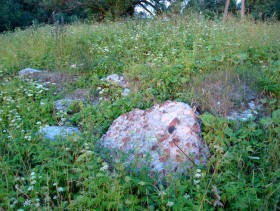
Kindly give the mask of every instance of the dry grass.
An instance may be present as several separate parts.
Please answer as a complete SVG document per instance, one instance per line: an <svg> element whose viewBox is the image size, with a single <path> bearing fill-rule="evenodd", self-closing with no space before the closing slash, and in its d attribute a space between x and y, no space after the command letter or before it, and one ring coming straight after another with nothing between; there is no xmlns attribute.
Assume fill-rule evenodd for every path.
<svg viewBox="0 0 280 211"><path fill-rule="evenodd" d="M216 115L227 116L230 111L237 109L244 109L245 104L258 98L259 93L257 89L254 85L255 78L251 76L242 76L239 74L230 70L219 70L200 76L194 77L192 83L191 81L190 86L195 97L194 99L201 107L202 111L208 111Z"/></svg>

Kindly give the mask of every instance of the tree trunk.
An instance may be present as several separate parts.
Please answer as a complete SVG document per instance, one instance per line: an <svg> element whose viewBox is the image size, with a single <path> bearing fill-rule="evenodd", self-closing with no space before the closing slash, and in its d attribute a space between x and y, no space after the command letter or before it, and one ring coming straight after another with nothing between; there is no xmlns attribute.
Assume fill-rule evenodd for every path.
<svg viewBox="0 0 280 211"><path fill-rule="evenodd" d="M241 20L244 20L245 10L245 0L241 0Z"/></svg>
<svg viewBox="0 0 280 211"><path fill-rule="evenodd" d="M223 21L224 23L226 19L228 14L228 10L230 2L230 0L226 0L226 2L224 10L223 19Z"/></svg>

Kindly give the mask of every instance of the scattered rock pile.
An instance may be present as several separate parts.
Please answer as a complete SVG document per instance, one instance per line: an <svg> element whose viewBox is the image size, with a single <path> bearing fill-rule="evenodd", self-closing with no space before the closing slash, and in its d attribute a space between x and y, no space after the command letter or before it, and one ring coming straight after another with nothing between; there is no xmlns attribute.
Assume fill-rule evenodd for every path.
<svg viewBox="0 0 280 211"><path fill-rule="evenodd" d="M31 68L28 68L24 69L19 72L19 76L23 78L33 79L34 80L40 82L44 84L49 84L54 85L59 88L63 88L63 87L67 82L67 84L72 83L76 81L78 77L75 75L71 75L73 74L59 72L55 71L39 70Z"/></svg>
<svg viewBox="0 0 280 211"><path fill-rule="evenodd" d="M175 172L184 172L191 166L205 163L207 159L208 149L200 135L200 126L195 114L191 107L185 103L166 101L164 104L156 105L152 108L145 110L136 109L126 114L122 115L115 120L105 135L100 139L100 145L110 150L114 159L118 159L118 152L123 152L131 166L134 162L139 169L147 165L152 172L162 173Z"/></svg>
<svg viewBox="0 0 280 211"><path fill-rule="evenodd" d="M123 88L122 96L126 96L130 93L130 89L128 87L128 83L124 78L124 77L117 74L112 74L103 79L101 79L101 81L105 81L109 83L120 87Z"/></svg>
<svg viewBox="0 0 280 211"><path fill-rule="evenodd" d="M259 113L262 109L262 106L259 104L256 105L254 101L250 101L252 102L248 103L248 108L244 110L235 111L231 111L227 117L227 119L239 121L248 121L254 117L257 117Z"/></svg>
<svg viewBox="0 0 280 211"><path fill-rule="evenodd" d="M123 76L119 76L118 74L112 74L103 79L100 80L104 81L108 81L107 82L115 84L121 87L126 88L128 84L125 80Z"/></svg>
<svg viewBox="0 0 280 211"><path fill-rule="evenodd" d="M67 95L65 98L55 101L54 106L55 111L57 116L62 119L59 121L60 126L45 126L40 129L39 133L43 135L44 138L54 141L59 135L62 138L64 138L68 135L77 134L81 133L77 127L67 126L65 125L71 125L69 121L65 118L71 106L77 103L83 102L84 103L86 102L93 106L99 103L98 95L96 96L92 95L89 89L76 89L75 91ZM74 82L77 78L77 76L66 73L48 71L44 70L39 70L31 68L27 68L20 71L19 75L21 78L30 79L37 81L43 84L48 86L50 84L54 86L59 89L63 88L64 84L68 84ZM101 80L113 85L123 88L122 96L127 96L130 91L128 88L128 84L123 77L116 74L112 74Z"/></svg>

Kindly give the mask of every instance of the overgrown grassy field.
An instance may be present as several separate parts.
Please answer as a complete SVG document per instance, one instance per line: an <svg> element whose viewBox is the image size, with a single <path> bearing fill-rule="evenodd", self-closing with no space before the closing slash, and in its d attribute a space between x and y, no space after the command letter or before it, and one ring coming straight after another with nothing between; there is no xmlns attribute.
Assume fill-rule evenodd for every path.
<svg viewBox="0 0 280 211"><path fill-rule="evenodd" d="M280 23L276 22L265 23L248 20L242 23L233 19L224 24L218 22L186 17L175 20L132 21L113 23L34 27L29 29L0 34L0 209L9 210L221 210L279 210L280 191L279 148L280 124L279 96L280 92ZM135 108L145 109L166 100L175 100L199 105L202 111L201 120L203 137L209 147L211 154L207 165L192 169L179 177L167 177L163 182L148 176L147 171L137 174L127 169L123 162L106 170L104 161L95 149L95 143L106 131L115 118ZM113 73L122 74L129 80L132 93L126 97L115 95L117 88L104 88L107 93L114 96L110 101L103 101L96 106L84 105L75 106L75 114L68 117L72 124L78 125L84 133L80 136L69 137L65 142L52 142L44 140L37 134L40 127L47 124L52 125L58 124L61 118L53 113L53 102L78 88L89 89L94 96L98 94L98 87L104 86L99 79ZM31 80L23 80L18 77L18 71L28 67L73 74L78 78L74 82L59 89L54 86L42 86ZM264 107L261 115L246 122L229 120L225 118L231 109L240 109L242 102L247 102L251 92L257 95L256 100ZM230 97L235 93L239 93L237 98Z"/></svg>

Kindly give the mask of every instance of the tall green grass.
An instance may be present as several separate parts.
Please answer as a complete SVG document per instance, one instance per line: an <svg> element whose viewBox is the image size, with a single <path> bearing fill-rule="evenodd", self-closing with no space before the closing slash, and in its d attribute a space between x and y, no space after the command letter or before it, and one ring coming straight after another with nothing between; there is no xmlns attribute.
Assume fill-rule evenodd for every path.
<svg viewBox="0 0 280 211"><path fill-rule="evenodd" d="M237 20L233 19L224 24L218 22L190 17L185 17L177 20L132 21L101 24L82 24L61 26L48 26L0 34L0 207L9 210L36 210L40 209L53 210L186 210L213 210L217 209L234 210L279 210L279 142L280 114L279 110L280 32L279 22L271 23L255 22L248 20L241 23ZM246 77L247 82L251 80L262 97L267 116L247 122L236 123L206 112L200 116L203 129L203 136L210 149L211 156L207 165L192 169L184 175L177 178L169 177L160 182L155 178L149 177L147 172L135 173L127 169L125 163L118 162L114 167L107 168L107 164L95 149L95 143L106 130L116 117L137 107L148 108L155 102L159 103L168 99L183 101L189 103L197 97L193 90L198 90L202 84L193 81L204 80L208 75L217 72L229 71L238 78ZM95 91L101 84L97 79L112 73L123 74L130 82L131 89L138 91L125 98L116 97L110 102L104 102L97 106L82 106L77 114L69 117L71 122L80 125L83 132L82 137L68 137L67 142L49 142L36 135L41 125L54 124L58 121L53 114L53 102L56 98L53 88L40 87L34 81L25 81L16 77L19 70L27 67L78 74L80 78L72 85L72 89L85 87ZM206 99L200 99L202 104Z"/></svg>

